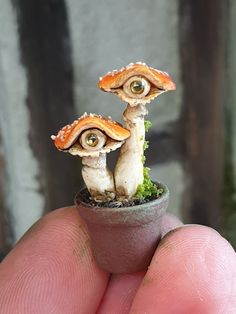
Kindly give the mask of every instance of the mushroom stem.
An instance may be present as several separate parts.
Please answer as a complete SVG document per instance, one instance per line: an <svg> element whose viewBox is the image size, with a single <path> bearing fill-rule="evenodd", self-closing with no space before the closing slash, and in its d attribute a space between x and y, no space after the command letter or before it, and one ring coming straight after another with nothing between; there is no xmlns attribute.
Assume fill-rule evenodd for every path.
<svg viewBox="0 0 236 314"><path fill-rule="evenodd" d="M130 131L130 136L125 142L121 149L120 153L115 169L115 182L117 195L119 199L126 198L132 198L135 194L139 185L143 183L143 149L145 138L145 134L144 117L148 112L144 104L138 104L137 106L133 107L129 105L127 107L123 114L124 119L126 124L126 128Z"/></svg>
<svg viewBox="0 0 236 314"><path fill-rule="evenodd" d="M113 176L111 172L107 167L106 160L106 154L100 154L99 157L82 157L82 175L86 185L90 193L94 200L98 202L107 201L115 198L115 191L114 180Z"/></svg>

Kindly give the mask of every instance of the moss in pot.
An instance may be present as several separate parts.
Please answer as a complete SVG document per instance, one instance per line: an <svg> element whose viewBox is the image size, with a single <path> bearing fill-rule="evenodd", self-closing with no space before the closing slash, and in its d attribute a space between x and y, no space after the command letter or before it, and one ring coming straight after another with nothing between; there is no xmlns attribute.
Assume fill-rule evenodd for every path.
<svg viewBox="0 0 236 314"><path fill-rule="evenodd" d="M110 72L101 78L98 85L103 91L116 93L121 99L127 101L128 105L123 115L125 122L125 128L110 118L106 118L93 114L85 114L77 120L61 129L57 136L52 136L54 143L58 149L82 157L82 175L87 187L78 193L75 201L80 214L87 225L95 258L99 266L105 270L114 273L129 273L147 269L160 238L162 218L168 205L169 195L168 189L163 183L152 182L148 168L144 166L145 159L144 152L148 145L145 139L145 130L150 124L143 119L147 113L146 104L163 92L175 89L175 85L167 73L155 70L142 63L134 63L118 71ZM121 147L120 154L113 174L106 166L106 154Z"/></svg>

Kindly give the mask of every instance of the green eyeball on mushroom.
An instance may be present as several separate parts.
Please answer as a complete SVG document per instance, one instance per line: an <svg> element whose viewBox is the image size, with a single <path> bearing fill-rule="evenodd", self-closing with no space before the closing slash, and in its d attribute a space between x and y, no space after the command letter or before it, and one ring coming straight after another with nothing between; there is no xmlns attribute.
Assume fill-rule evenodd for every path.
<svg viewBox="0 0 236 314"><path fill-rule="evenodd" d="M82 147L90 151L95 151L101 149L105 145L107 140L107 136L104 133L97 129L91 129L84 131L81 135L79 141Z"/></svg>
<svg viewBox="0 0 236 314"><path fill-rule="evenodd" d="M142 98L148 94L150 90L151 86L149 82L145 79L143 77L137 76L133 76L124 83L123 88L124 91L129 97L134 98Z"/></svg>

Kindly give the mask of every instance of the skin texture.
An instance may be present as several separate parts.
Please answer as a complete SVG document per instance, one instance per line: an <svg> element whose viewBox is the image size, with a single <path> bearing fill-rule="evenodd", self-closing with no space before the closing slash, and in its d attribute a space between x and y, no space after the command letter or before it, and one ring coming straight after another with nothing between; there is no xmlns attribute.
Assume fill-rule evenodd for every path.
<svg viewBox="0 0 236 314"><path fill-rule="evenodd" d="M105 314L130 313L134 314L171 313L179 314L200 313L215 314L236 313L236 255L230 244L215 231L207 227L196 225L183 226L175 217L168 215L164 217L162 234L165 235L157 249L147 272L123 275L111 275L99 269L96 265L92 255L87 231L74 206L53 211L37 222L23 237L0 265L0 304L1 314L14 313L71 313L90 314L94 313Z"/></svg>

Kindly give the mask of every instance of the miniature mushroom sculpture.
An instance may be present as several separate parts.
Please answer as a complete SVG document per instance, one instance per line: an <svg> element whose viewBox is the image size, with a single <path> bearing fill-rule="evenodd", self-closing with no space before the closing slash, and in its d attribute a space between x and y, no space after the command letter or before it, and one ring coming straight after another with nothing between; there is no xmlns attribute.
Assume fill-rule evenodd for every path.
<svg viewBox="0 0 236 314"><path fill-rule="evenodd" d="M119 148L130 135L130 132L124 128L118 123L109 118L105 118L98 115L85 113L83 116L76 120L71 124L63 127L56 136L52 136L55 145L59 150L82 157L82 175L89 192L94 200L98 202L108 201L115 198L115 188L113 175L107 167L106 160L106 154Z"/></svg>
<svg viewBox="0 0 236 314"><path fill-rule="evenodd" d="M148 113L145 105L161 94L167 91L176 89L175 83L167 73L157 70L146 65L145 63L137 62L136 64L132 63L118 71L108 72L105 76L100 78L98 85L101 90L117 94L122 100L129 104L123 114L123 117L126 123L126 127L130 132L130 136L122 147L118 161L115 170L115 181L117 193L121 198L132 198L135 194L139 185L143 183L144 176L143 173L143 150L145 138L145 129L144 118Z"/></svg>

